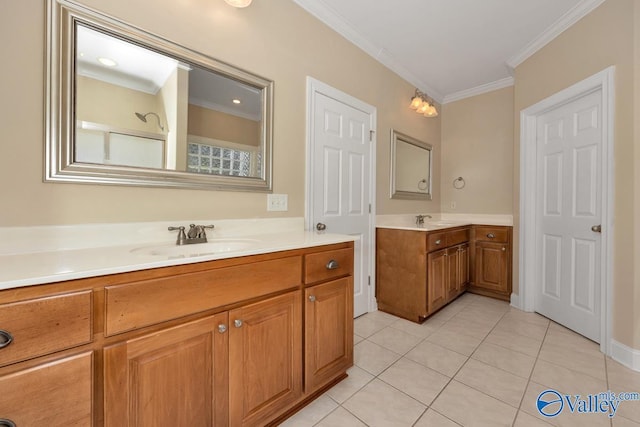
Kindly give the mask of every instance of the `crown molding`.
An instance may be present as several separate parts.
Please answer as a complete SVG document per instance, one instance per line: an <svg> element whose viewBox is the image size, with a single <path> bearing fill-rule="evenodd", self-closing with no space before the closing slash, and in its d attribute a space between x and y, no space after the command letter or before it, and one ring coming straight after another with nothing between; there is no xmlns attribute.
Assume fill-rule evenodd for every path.
<svg viewBox="0 0 640 427"><path fill-rule="evenodd" d="M514 85L514 77L507 77L496 81L481 85L468 89L456 92L449 94L444 97L443 104L445 104L482 94L500 89Z"/></svg>
<svg viewBox="0 0 640 427"><path fill-rule="evenodd" d="M566 30L607 0L583 0L567 12L537 37L527 44L521 51L510 58L506 62L507 66L514 69Z"/></svg>
<svg viewBox="0 0 640 427"><path fill-rule="evenodd" d="M322 22L356 46L385 66L416 87L427 94L438 103L442 103L444 98L443 94L436 90L403 66L383 48L374 44L369 41L358 32L343 18L330 8L325 5L321 0L293 0L296 4L308 12L314 17Z"/></svg>

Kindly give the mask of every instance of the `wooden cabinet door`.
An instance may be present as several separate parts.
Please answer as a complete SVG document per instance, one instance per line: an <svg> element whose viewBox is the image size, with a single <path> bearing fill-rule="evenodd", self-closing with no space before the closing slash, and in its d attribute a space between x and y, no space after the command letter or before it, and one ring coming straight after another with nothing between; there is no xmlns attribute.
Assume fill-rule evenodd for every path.
<svg viewBox="0 0 640 427"><path fill-rule="evenodd" d="M481 288L502 293L508 293L508 250L507 245L503 243L485 242L476 242L475 273L475 286Z"/></svg>
<svg viewBox="0 0 640 427"><path fill-rule="evenodd" d="M429 253L427 257L427 268L428 272L427 291L427 297L429 313L432 313L446 303L447 299L447 283L449 274L447 249L441 250Z"/></svg>
<svg viewBox="0 0 640 427"><path fill-rule="evenodd" d="M42 427L91 426L93 421L92 408L93 384L92 378L93 352L89 352L65 358L12 374L0 377L0 419L11 421L17 426Z"/></svg>
<svg viewBox="0 0 640 427"><path fill-rule="evenodd" d="M457 287L459 293L463 292L466 288L470 280L470 266L469 262L470 258L469 249L469 244L463 244L458 247L458 252L457 273L458 283Z"/></svg>
<svg viewBox="0 0 640 427"><path fill-rule="evenodd" d="M227 425L227 351L228 347L227 314L222 313L127 341L104 349L105 395L105 425L114 427L129 426L140 426L158 427Z"/></svg>
<svg viewBox="0 0 640 427"><path fill-rule="evenodd" d="M353 364L353 324L352 277L348 277L305 289L305 392L310 392L341 374Z"/></svg>
<svg viewBox="0 0 640 427"><path fill-rule="evenodd" d="M453 300L458 295L460 288L460 283L459 248L457 246L446 249L446 255L447 279L445 284L446 288L446 302Z"/></svg>
<svg viewBox="0 0 640 427"><path fill-rule="evenodd" d="M302 393L302 334L301 291L295 291L236 309L229 312L230 329L229 340L229 406L230 426L252 426L263 425L277 413L298 399Z"/></svg>

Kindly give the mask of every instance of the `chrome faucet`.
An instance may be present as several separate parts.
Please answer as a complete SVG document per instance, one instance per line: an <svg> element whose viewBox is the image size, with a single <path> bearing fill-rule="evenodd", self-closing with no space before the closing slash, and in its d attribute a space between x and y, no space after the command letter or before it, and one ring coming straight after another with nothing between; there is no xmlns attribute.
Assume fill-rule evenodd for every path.
<svg viewBox="0 0 640 427"><path fill-rule="evenodd" d="M178 237L177 235L176 245L180 245L202 243L207 243L207 239L205 229L213 229L215 225L200 225L190 224L189 232L185 232L185 226L172 227L168 227L168 231L178 231Z"/></svg>
<svg viewBox="0 0 640 427"><path fill-rule="evenodd" d="M423 226L424 224L424 219L427 218L432 219L432 216L427 214L428 215L424 215L420 214L416 216L416 226L419 227Z"/></svg>

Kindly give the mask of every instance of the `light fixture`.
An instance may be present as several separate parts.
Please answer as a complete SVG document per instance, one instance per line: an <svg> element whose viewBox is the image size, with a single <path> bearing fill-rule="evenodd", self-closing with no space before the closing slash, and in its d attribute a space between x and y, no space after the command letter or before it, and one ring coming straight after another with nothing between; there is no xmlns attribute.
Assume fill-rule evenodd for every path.
<svg viewBox="0 0 640 427"><path fill-rule="evenodd" d="M438 112L432 99L418 89L416 89L415 94L411 99L410 108L414 110L418 113L423 115L426 117L434 117L438 116Z"/></svg>
<svg viewBox="0 0 640 427"><path fill-rule="evenodd" d="M104 57L100 57L96 59L99 62L103 65L109 67L113 67L117 65L117 62L109 58Z"/></svg>
<svg viewBox="0 0 640 427"><path fill-rule="evenodd" d="M234 7L239 8L244 8L249 6L252 2L252 0L225 0L226 3Z"/></svg>
<svg viewBox="0 0 640 427"><path fill-rule="evenodd" d="M164 128L161 124L160 118L157 114L153 112L149 112L144 114L143 113L135 112L136 117L142 121L142 122L147 123L147 116L150 115L155 116L158 122L158 125L163 132Z"/></svg>
<svg viewBox="0 0 640 427"><path fill-rule="evenodd" d="M241 104L241 100L239 99L234 99L231 101L235 104Z"/></svg>

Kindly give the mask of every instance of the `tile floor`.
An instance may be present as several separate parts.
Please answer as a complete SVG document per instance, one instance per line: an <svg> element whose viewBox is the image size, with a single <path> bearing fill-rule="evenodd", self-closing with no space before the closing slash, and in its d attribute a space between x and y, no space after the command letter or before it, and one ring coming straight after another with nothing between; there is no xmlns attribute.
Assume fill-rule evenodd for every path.
<svg viewBox="0 0 640 427"><path fill-rule="evenodd" d="M640 402L622 402L613 418L598 414L573 414L564 409L558 417L546 419L538 413L535 404L538 395L547 388L566 393L584 395L606 391L640 391L640 373L629 370L601 353L598 345L539 315L513 309L507 303L471 294L465 294L420 325L380 312L369 313L355 320L354 354L355 366L349 370L349 377L329 390L325 394L281 425L289 427L321 426L326 427L389 426L393 427L499 426L604 426L617 427L640 426Z"/></svg>

